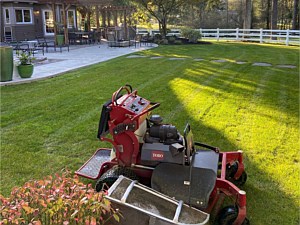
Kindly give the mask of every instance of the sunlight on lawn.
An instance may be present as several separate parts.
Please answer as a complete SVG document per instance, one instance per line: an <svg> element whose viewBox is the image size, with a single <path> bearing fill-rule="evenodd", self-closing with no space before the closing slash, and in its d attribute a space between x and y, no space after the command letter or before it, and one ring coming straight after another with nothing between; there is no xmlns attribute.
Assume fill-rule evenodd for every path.
<svg viewBox="0 0 300 225"><path fill-rule="evenodd" d="M295 165L290 168L289 163L294 164L293 160L296 160L296 151L295 144L297 129L291 121L288 113L265 104L263 100L263 92L259 88L255 88L254 83L243 82L231 80L222 83L233 89L239 89L242 95L229 91L226 92L221 89L207 85L214 79L212 74L211 77L206 79L202 83L182 78L175 78L169 82L169 86L187 114L196 121L197 121L207 128L215 130L223 136L214 138L218 139L221 138L228 141L239 149L226 149L226 146L218 146L224 150L234 150L242 149L245 153L247 160L269 178L280 183L280 188L285 194L290 195L292 190L295 190L294 184L289 181L292 179L286 179L286 177L297 179L298 174L295 170ZM205 72L188 69L185 71L191 76L202 76ZM274 99L274 104L281 101L280 97ZM252 95L246 96L244 91L249 91ZM263 187L272 191L272 187L267 186ZM261 182L259 179L253 183ZM290 151L287 156L286 151ZM213 139L211 144L214 145ZM274 164L274 160L278 162ZM299 201L295 200L295 204Z"/></svg>

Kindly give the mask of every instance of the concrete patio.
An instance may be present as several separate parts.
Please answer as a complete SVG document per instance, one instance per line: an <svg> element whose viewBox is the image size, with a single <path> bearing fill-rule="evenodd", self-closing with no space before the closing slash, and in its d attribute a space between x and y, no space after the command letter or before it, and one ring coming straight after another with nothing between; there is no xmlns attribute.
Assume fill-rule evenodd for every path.
<svg viewBox="0 0 300 225"><path fill-rule="evenodd" d="M149 46L145 46L115 47L108 47L107 42L102 42L101 45L97 44L85 45L70 45L70 50L68 53L67 48L63 48L61 53L58 48L55 53L54 49L50 49L48 53L46 51L44 55L40 52L34 56L39 59L37 63L35 63L34 72L31 78L21 78L18 74L16 66L14 66L14 72L12 81L4 82L0 82L0 86L18 84L31 82L37 80L44 79L60 75L68 71L73 70L90 65L109 60L117 57L151 48L156 47L156 45ZM17 61L14 62L17 64Z"/></svg>

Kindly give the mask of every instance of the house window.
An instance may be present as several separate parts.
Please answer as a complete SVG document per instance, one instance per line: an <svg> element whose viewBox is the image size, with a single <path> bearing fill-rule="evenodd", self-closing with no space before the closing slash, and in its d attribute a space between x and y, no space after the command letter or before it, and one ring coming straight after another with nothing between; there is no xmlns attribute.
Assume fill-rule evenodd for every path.
<svg viewBox="0 0 300 225"><path fill-rule="evenodd" d="M76 27L75 18L75 11L71 10L69 10L68 13L67 22L68 20L68 28L74 28Z"/></svg>
<svg viewBox="0 0 300 225"><path fill-rule="evenodd" d="M11 23L10 16L10 12L8 8L7 8L5 9L4 10L5 22L6 24L10 24Z"/></svg>
<svg viewBox="0 0 300 225"><path fill-rule="evenodd" d="M75 10L68 10L67 13L67 27L70 28L76 28L75 14ZM63 25L63 12L61 9L61 22Z"/></svg>
<svg viewBox="0 0 300 225"><path fill-rule="evenodd" d="M16 19L16 23L32 23L32 13L30 9L16 9L15 11Z"/></svg>
<svg viewBox="0 0 300 225"><path fill-rule="evenodd" d="M44 10L43 13L43 22L44 34L47 35L54 35L54 21L53 12L50 10Z"/></svg>

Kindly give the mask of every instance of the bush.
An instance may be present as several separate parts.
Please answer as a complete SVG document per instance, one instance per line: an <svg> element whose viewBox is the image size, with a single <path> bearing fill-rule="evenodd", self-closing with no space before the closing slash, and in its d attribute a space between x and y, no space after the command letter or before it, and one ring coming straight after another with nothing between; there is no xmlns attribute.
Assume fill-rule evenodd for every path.
<svg viewBox="0 0 300 225"><path fill-rule="evenodd" d="M103 192L97 193L90 185L86 185L80 182L77 176L71 177L69 172L66 172L61 175L56 175L55 177L49 176L43 180L35 181L31 181L27 183L22 187L14 188L11 193L10 197L6 198L0 195L0 224L19 224L40 225L44 224L59 225L79 224L100 225L105 224L108 220L113 219L119 221L119 213L112 208L110 202L103 197Z"/></svg>
<svg viewBox="0 0 300 225"><path fill-rule="evenodd" d="M188 42L197 43L198 39L201 39L201 35L200 31L198 31L194 29L186 28L182 28L181 31L181 36L188 39L190 41Z"/></svg>

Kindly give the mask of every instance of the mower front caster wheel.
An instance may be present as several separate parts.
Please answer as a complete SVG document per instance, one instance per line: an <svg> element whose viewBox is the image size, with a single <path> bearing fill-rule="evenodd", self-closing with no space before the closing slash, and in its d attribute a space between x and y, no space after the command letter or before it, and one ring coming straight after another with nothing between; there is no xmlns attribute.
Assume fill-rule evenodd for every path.
<svg viewBox="0 0 300 225"><path fill-rule="evenodd" d="M224 207L219 213L214 224L217 225L232 225L233 223L236 219L238 215L238 209L236 207L232 206L226 206L228 207ZM250 223L248 219L246 217L245 219L241 225L250 225Z"/></svg>
<svg viewBox="0 0 300 225"><path fill-rule="evenodd" d="M115 166L108 170L104 173L102 175L98 180L96 183L95 188L96 191L99 192L103 190L108 190L108 188L112 186L114 182L118 179L120 175L122 175L129 178L133 180L138 180L138 177L132 170L125 167L124 167Z"/></svg>
<svg viewBox="0 0 300 225"><path fill-rule="evenodd" d="M236 186L240 187L244 185L246 183L247 179L247 174L244 170L241 175L238 179L233 178L238 170L238 162L234 162L232 165L228 165L226 171L226 179L231 182L235 184Z"/></svg>

